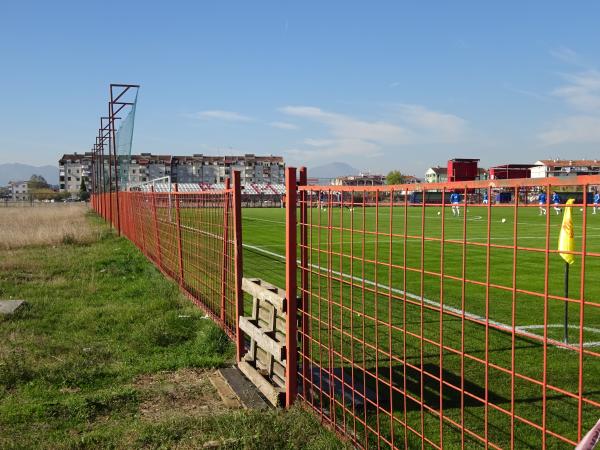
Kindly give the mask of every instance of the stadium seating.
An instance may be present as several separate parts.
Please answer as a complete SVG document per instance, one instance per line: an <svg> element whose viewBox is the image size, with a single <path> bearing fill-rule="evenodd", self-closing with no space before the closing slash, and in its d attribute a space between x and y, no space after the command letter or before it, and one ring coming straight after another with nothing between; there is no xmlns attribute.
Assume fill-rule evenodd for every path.
<svg viewBox="0 0 600 450"><path fill-rule="evenodd" d="M285 194L285 185L281 184L259 183L253 183L242 186L242 193L246 195L280 195ZM179 183L178 188L179 192L196 192L216 190L221 190L225 188L225 183L219 183L211 184L205 183ZM174 184L170 185L167 183L157 183L151 184L149 183L134 187L131 190L140 190L149 193L154 185L154 192L174 192L175 189Z"/></svg>

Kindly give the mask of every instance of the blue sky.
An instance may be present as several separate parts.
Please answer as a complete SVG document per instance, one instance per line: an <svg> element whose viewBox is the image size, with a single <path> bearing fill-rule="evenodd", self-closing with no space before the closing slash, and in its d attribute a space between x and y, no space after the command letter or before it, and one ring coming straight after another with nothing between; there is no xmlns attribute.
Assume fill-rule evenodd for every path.
<svg viewBox="0 0 600 450"><path fill-rule="evenodd" d="M0 163L55 164L62 153L89 150L95 138L100 114L105 116L109 82L141 83L133 151L187 154L254 153L283 155L290 164L312 166L343 160L362 170L385 172L393 168L420 176L429 165L444 164L449 157L480 157L484 166L512 162L525 163L548 157L600 158L600 2L475 2L230 1L196 2L2 2L0 8Z"/></svg>

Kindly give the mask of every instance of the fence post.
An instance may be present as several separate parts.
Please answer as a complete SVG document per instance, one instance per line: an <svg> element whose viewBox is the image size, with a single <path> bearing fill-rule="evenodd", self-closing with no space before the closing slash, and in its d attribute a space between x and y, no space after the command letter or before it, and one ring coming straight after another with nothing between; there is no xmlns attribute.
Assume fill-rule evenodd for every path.
<svg viewBox="0 0 600 450"><path fill-rule="evenodd" d="M156 198L155 200L156 195L154 191L154 186L151 186L151 191L152 211L154 226L156 253L157 262L160 268L162 268L162 264L161 249L160 239L159 224L157 219L156 204Z"/></svg>
<svg viewBox="0 0 600 450"><path fill-rule="evenodd" d="M184 272L183 265L182 242L181 217L180 216L180 198L178 188L178 182L175 185L175 194L176 216L177 238L178 252L179 272L179 276L180 286L184 286Z"/></svg>
<svg viewBox="0 0 600 450"><path fill-rule="evenodd" d="M121 192L118 194L119 198L119 217L124 218L120 225L121 229L120 234L127 236L127 215L126 211L127 207L127 201L126 192Z"/></svg>
<svg viewBox="0 0 600 450"><path fill-rule="evenodd" d="M233 193L232 200L233 204L234 240L235 282L235 290L236 322L235 326L236 344L237 361L241 361L245 349L243 333L240 332L239 323L239 319L244 313L244 299L242 289L243 266L242 253L242 232L241 199L241 186L240 171L233 171Z"/></svg>
<svg viewBox="0 0 600 450"><path fill-rule="evenodd" d="M141 192L136 192L136 210L137 212L136 217L139 224L139 228L141 231L141 235L137 237L139 241L141 241L142 252L148 257L149 255L148 249L146 247L146 232L144 224L148 217L147 194L140 191Z"/></svg>
<svg viewBox="0 0 600 450"><path fill-rule="evenodd" d="M120 202L121 206L122 220L121 228L122 230L122 234L129 239L132 239L129 235L129 222L130 218L129 209L129 191L124 191L120 193L121 198Z"/></svg>
<svg viewBox="0 0 600 450"><path fill-rule="evenodd" d="M121 237L122 233L120 221L121 211L120 212L121 206L121 196L119 192L116 192L115 199L116 216L117 226L117 235Z"/></svg>
<svg viewBox="0 0 600 450"><path fill-rule="evenodd" d="M290 407L293 403L296 397L297 391L297 237L296 233L297 219L297 197L296 168L287 166L285 179L286 187L286 302L287 307L286 334L286 407Z"/></svg>
<svg viewBox="0 0 600 450"><path fill-rule="evenodd" d="M308 236L307 232L308 228L307 219L308 221L307 206L307 191L301 191L299 195L300 207L300 248L301 254L300 256L301 280L300 284L301 288L301 314L300 318L301 322L302 360L302 391L305 399L307 399L308 390L307 381L309 374L309 359L308 355L309 349L309 343L308 339L309 331L308 327L309 323L308 317L309 311L309 288L308 251ZM307 168L302 166L299 170L299 186L307 186Z"/></svg>
<svg viewBox="0 0 600 450"><path fill-rule="evenodd" d="M130 220L131 234L135 236L136 231L135 224L135 216L134 209L135 193L132 191L128 193L129 199L130 211L129 209ZM138 242L135 243L138 247L140 246Z"/></svg>
<svg viewBox="0 0 600 450"><path fill-rule="evenodd" d="M221 288L221 312L220 316L224 328L226 328L226 289L228 265L228 240L229 236L228 229L229 203L228 198L230 187L230 177L225 180L224 208L223 227L223 238L222 259L223 263L222 265Z"/></svg>

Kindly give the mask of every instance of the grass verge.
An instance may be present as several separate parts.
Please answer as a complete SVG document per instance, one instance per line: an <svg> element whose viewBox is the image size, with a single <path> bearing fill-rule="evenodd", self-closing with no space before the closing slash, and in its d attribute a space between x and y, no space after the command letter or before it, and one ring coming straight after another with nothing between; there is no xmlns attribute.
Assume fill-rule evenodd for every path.
<svg viewBox="0 0 600 450"><path fill-rule="evenodd" d="M324 430L310 414L302 410L254 412L248 411L221 411L217 414L178 413L177 405L163 400L177 398L163 382L160 392L161 401L151 402L157 391L144 385L143 379L164 379L161 374L206 369L229 364L234 356L233 346L219 329L178 292L177 286L164 278L126 239L114 237L95 216L89 215L85 221L96 237L83 243L72 243L0 249L0 299L25 299L28 305L12 317L0 317L0 448L155 448L159 447L198 448L205 444L230 448L339 448L340 444L332 434ZM148 403L158 408L168 403L169 407L164 414L145 414Z"/></svg>

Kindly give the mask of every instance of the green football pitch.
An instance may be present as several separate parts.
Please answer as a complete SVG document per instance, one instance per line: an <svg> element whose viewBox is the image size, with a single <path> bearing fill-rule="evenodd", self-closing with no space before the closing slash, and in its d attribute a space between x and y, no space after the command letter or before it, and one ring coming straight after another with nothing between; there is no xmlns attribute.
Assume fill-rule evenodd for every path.
<svg viewBox="0 0 600 450"><path fill-rule="evenodd" d="M600 353L600 261L600 216L588 211L585 244L587 258L577 257L569 272L568 348L557 344L564 341L565 302L561 298L565 288L565 263L556 251L562 217L550 209L547 216L539 215L538 207L470 207L455 218L449 207L392 207L308 209L310 317L309 325L314 341L310 347L312 364L341 370L340 380L351 372L356 390L381 407L356 408L344 393L351 383L345 383L332 405L328 396L318 406L327 409L341 428L345 427L360 441L372 441L377 433L398 443L421 447L415 433L423 433L430 441L448 448L460 446L462 424L468 446L480 444L470 433L488 438L491 443L507 448L513 438L517 448L540 448L543 433L530 423L547 428L546 445L550 448L568 447L552 433L576 441L580 400L584 435L600 415L599 409L584 400L600 401L600 357L579 352L580 339L586 351ZM285 287L285 209L243 208L244 275ZM576 251L583 248L583 211L573 207ZM352 417L358 416L370 426L370 431ZM406 433L404 423L415 432ZM439 412L447 419L440 423ZM540 338L547 334L546 346ZM582 297L588 304L581 308ZM584 375L580 384L580 366Z"/></svg>

